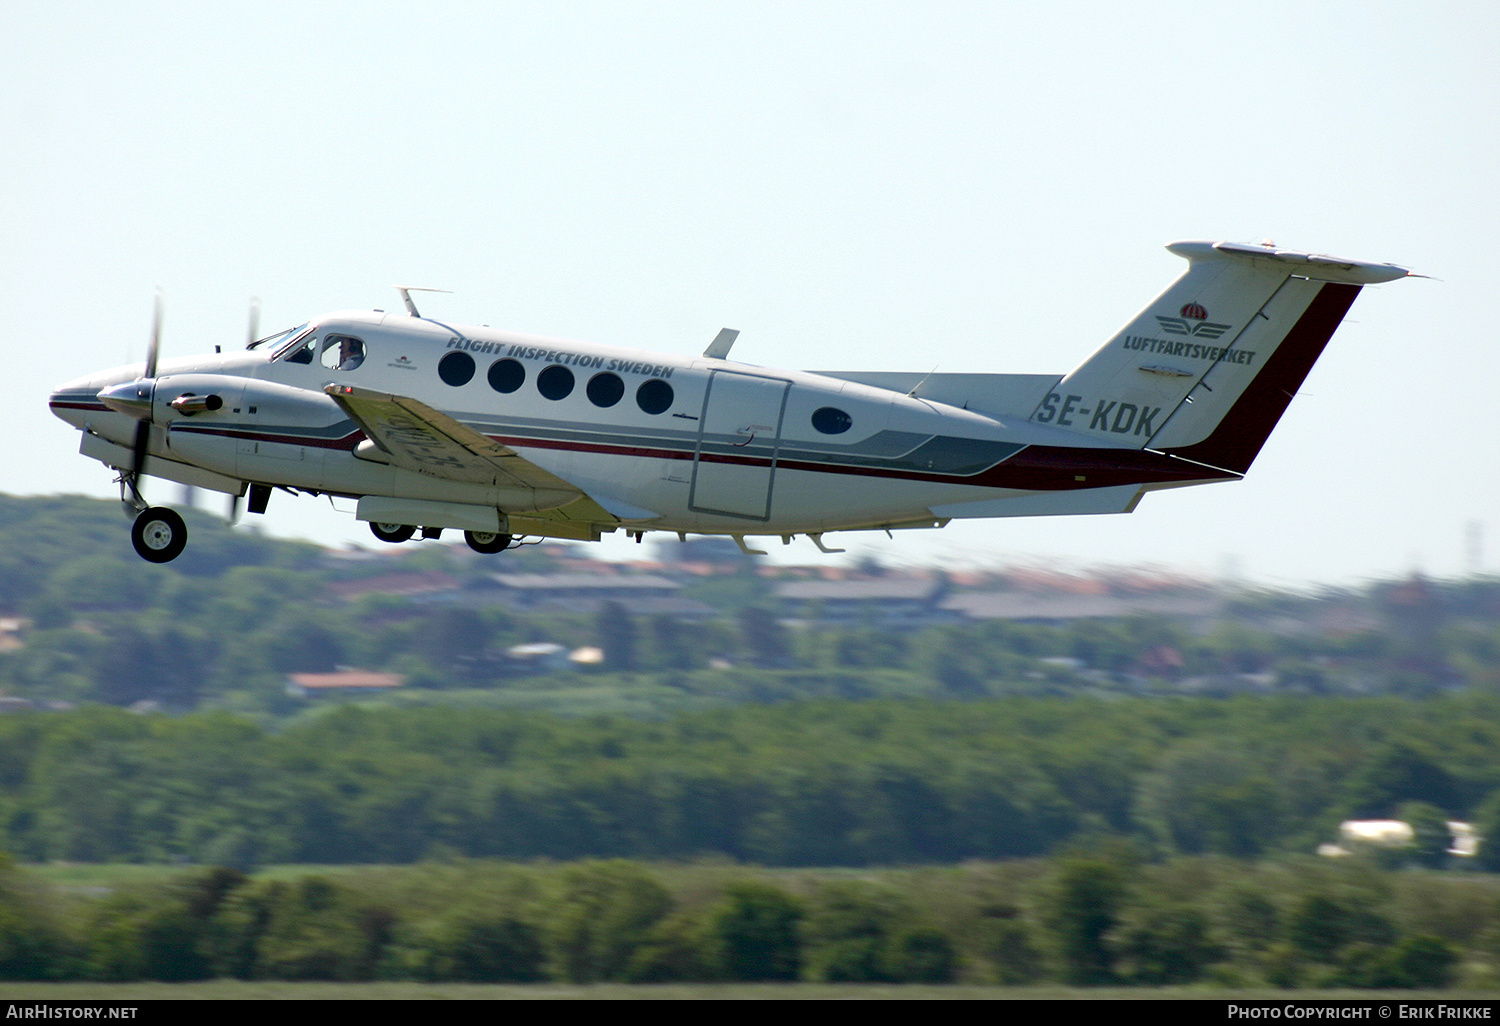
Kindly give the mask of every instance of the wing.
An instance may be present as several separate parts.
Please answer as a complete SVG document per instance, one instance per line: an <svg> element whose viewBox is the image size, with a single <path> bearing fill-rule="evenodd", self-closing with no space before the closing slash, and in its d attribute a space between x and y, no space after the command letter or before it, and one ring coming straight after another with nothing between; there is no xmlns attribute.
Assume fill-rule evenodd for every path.
<svg viewBox="0 0 1500 1026"><path fill-rule="evenodd" d="M603 496L595 497L519 455L515 451L413 398L340 384L330 384L324 390L360 427L368 439L356 449L356 456L390 464L402 469L451 480L495 484L506 489L528 491L532 496L527 519L555 522L554 526L596 524L611 527L623 521L655 520L657 514Z"/></svg>

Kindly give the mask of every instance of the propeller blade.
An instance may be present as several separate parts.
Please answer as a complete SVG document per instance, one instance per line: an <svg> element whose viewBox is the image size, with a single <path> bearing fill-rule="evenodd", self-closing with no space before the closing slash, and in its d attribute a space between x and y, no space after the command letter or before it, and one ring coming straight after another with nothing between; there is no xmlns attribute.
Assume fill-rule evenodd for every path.
<svg viewBox="0 0 1500 1026"><path fill-rule="evenodd" d="M145 370L143 378L150 379L156 377L156 371L164 311L164 295L159 287L155 294L152 330L148 346Z"/></svg>
<svg viewBox="0 0 1500 1026"><path fill-rule="evenodd" d="M136 427L134 442L131 487L140 498L140 478L143 473L149 447L150 419L139 421Z"/></svg>
<svg viewBox="0 0 1500 1026"><path fill-rule="evenodd" d="M250 302L247 337L246 347L259 339L258 331L261 303L259 297L252 297Z"/></svg>
<svg viewBox="0 0 1500 1026"><path fill-rule="evenodd" d="M227 523L232 526L238 523L243 507L243 495L231 493L228 496L228 506L226 516Z"/></svg>

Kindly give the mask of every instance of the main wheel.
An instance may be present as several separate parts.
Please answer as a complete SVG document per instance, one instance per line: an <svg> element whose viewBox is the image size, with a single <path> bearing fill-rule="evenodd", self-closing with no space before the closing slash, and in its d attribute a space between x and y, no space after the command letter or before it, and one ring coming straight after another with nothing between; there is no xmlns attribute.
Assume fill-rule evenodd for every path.
<svg viewBox="0 0 1500 1026"><path fill-rule="evenodd" d="M415 527L401 524L370 522L370 528L375 537L382 541L393 543L399 543L411 539L415 533Z"/></svg>
<svg viewBox="0 0 1500 1026"><path fill-rule="evenodd" d="M187 540L187 531L185 523L175 511L164 507L150 507L139 514L133 523L132 540L135 549L142 558L153 563L166 563L176 558L184 550Z"/></svg>
<svg viewBox="0 0 1500 1026"><path fill-rule="evenodd" d="M465 539L468 545L474 550L481 553L491 554L500 552L509 547L513 539L511 534L465 531Z"/></svg>

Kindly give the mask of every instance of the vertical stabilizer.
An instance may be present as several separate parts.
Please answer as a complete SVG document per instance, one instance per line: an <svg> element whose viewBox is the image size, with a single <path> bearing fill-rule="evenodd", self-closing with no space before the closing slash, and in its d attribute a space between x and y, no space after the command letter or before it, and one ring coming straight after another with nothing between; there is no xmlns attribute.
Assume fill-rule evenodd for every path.
<svg viewBox="0 0 1500 1026"><path fill-rule="evenodd" d="M1158 450L1240 474L1245 472L1363 285L1406 276L1403 268L1230 243L1180 242L1167 247L1190 262L1188 271L1081 366L1063 378L1038 405L1030 419L1081 433L1093 444Z"/></svg>

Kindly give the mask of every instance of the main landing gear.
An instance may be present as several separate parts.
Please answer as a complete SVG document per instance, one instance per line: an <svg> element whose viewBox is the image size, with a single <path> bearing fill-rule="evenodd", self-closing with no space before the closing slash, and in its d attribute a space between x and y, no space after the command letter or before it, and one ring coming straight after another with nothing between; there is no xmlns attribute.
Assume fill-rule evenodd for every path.
<svg viewBox="0 0 1500 1026"><path fill-rule="evenodd" d="M465 539L470 548L478 552L488 554L498 553L511 546L513 539L511 534L465 531Z"/></svg>
<svg viewBox="0 0 1500 1026"><path fill-rule="evenodd" d="M138 514L134 521L132 529L132 541L135 549L142 558L153 563L167 563L182 553L187 543L187 528L180 515L167 507L148 507Z"/></svg>
<svg viewBox="0 0 1500 1026"><path fill-rule="evenodd" d="M394 543L405 542L413 537L416 529L412 526L399 524L370 522L370 528L375 537L383 542Z"/></svg>
<svg viewBox="0 0 1500 1026"><path fill-rule="evenodd" d="M465 540L472 549L478 552L488 554L498 553L510 547L514 540L512 535L503 533L464 531ZM417 528L411 525L371 522L370 527L371 531L377 539L390 543L398 543L408 541L415 536ZM440 529L423 528L423 537L437 538L440 533Z"/></svg>

